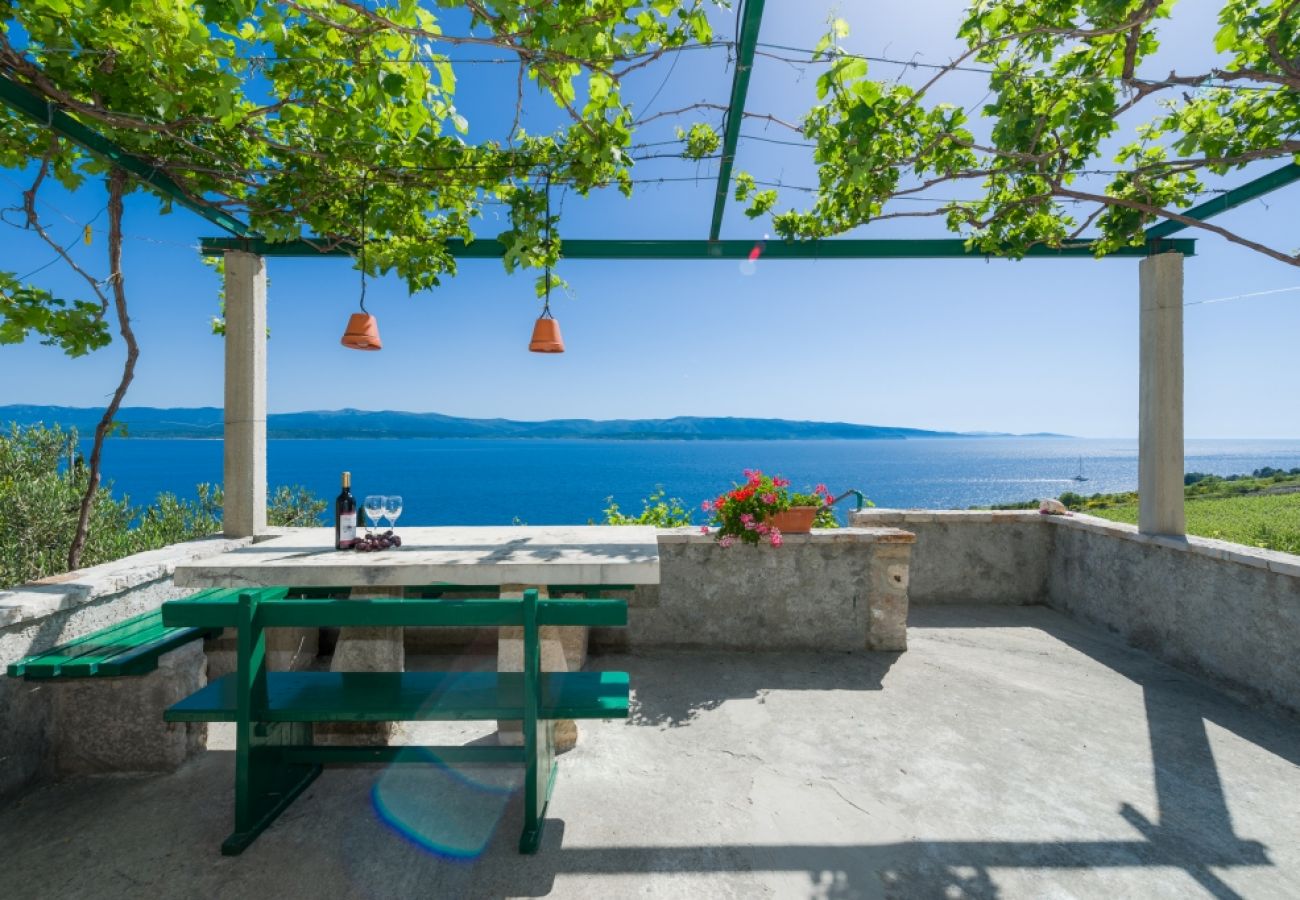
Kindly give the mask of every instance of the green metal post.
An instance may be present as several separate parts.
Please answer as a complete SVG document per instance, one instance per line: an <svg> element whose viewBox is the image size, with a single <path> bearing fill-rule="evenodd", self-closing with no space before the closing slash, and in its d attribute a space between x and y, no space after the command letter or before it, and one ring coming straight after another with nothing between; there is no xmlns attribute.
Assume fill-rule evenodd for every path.
<svg viewBox="0 0 1300 900"><path fill-rule="evenodd" d="M530 589L523 593L523 704L524 710L523 729L525 758L524 823L519 845L520 853L534 854L539 847L546 810L554 783L555 768L554 753L554 721L540 718L541 698L540 635L538 620L538 590Z"/></svg>
<svg viewBox="0 0 1300 900"><path fill-rule="evenodd" d="M764 7L764 0L744 0L737 39L736 64L728 107L725 118L722 149L712 219L709 236L711 241L718 240L724 212L730 190L731 175L743 118L755 51Z"/></svg>
<svg viewBox="0 0 1300 900"><path fill-rule="evenodd" d="M264 718L268 702L267 689L265 630L258 608L261 591L242 592L238 597L236 732L235 769L235 830L221 845L223 855L240 855L320 773L321 765L284 762L280 747L309 745L311 725L304 723L267 723Z"/></svg>

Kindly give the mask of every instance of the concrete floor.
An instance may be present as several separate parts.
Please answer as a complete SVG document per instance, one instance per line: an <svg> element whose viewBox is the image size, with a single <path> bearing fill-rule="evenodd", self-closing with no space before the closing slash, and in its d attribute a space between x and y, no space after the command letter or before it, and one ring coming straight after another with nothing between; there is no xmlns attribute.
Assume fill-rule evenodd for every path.
<svg viewBox="0 0 1300 900"><path fill-rule="evenodd" d="M541 851L535 858L515 854L521 806L515 769L422 767L331 768L240 858L220 857L217 848L231 827L231 754L212 750L172 776L87 779L39 788L0 813L0 897L192 898L701 897L1075 898L1300 898L1300 722L1250 708L1098 631L1041 607L914 609L907 654L676 654L596 658L594 666L630 670L637 696L629 722L583 723L579 748L563 756ZM490 740L484 727L436 725L417 739Z"/></svg>

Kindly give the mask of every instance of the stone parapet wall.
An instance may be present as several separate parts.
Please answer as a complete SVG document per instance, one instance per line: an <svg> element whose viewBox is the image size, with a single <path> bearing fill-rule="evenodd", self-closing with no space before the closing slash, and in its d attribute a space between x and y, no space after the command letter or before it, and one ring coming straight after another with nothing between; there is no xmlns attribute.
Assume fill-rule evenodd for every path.
<svg viewBox="0 0 1300 900"><path fill-rule="evenodd" d="M1177 666L1209 676L1251 696L1300 712L1300 557L1199 538L1180 539L1139 535L1135 527L1084 516L1051 519L1053 550L1047 588L1048 604L1080 619L1105 626L1133 644Z"/></svg>
<svg viewBox="0 0 1300 900"><path fill-rule="evenodd" d="M1044 516L1034 511L938 511L873 509L853 513L853 524L902 527L918 535L912 558L911 602L924 605L959 601L983 603L1043 603L1122 635L1126 640L1181 668L1204 674L1239 692L1300 712L1300 557L1199 537L1177 538L1139 534L1136 527L1085 515Z"/></svg>
<svg viewBox="0 0 1300 900"><path fill-rule="evenodd" d="M852 512L851 523L856 526L902 528L917 535L911 565L910 603L921 605L969 603L1021 605L1045 603L1051 536L1037 511L950 511L869 509Z"/></svg>
<svg viewBox="0 0 1300 900"><path fill-rule="evenodd" d="M629 596L629 623L627 629L600 629L593 638L598 646L609 648L700 647L740 650L903 650L906 646L905 628L908 596L908 564L913 536L893 528L848 528L785 536L783 547L737 545L724 549L711 537L686 529L659 532L660 585L638 589Z"/></svg>

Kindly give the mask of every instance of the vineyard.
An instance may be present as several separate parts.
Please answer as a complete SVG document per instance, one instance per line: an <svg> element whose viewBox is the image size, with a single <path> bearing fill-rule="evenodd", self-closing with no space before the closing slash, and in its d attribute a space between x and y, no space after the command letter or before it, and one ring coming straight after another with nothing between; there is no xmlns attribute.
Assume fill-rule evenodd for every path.
<svg viewBox="0 0 1300 900"><path fill-rule="evenodd" d="M1186 518L1187 532L1192 535L1229 541L1249 546L1300 554L1300 492L1290 493L1251 493L1220 497L1189 497L1186 504ZM1087 513L1115 521L1137 524L1138 508L1135 500L1111 506L1087 508Z"/></svg>

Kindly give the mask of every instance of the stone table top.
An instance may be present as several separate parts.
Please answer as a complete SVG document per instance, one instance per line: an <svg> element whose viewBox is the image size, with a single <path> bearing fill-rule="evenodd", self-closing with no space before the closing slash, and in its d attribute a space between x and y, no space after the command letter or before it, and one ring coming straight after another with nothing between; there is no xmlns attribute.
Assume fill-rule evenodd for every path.
<svg viewBox="0 0 1300 900"><path fill-rule="evenodd" d="M175 584L180 587L345 586L417 586L443 582L468 585L627 584L655 584L659 583L659 554L655 528L640 526L540 526L474 527L399 527L403 547L374 553L333 550L333 528L289 529L273 538L214 556L181 564L175 568Z"/></svg>

